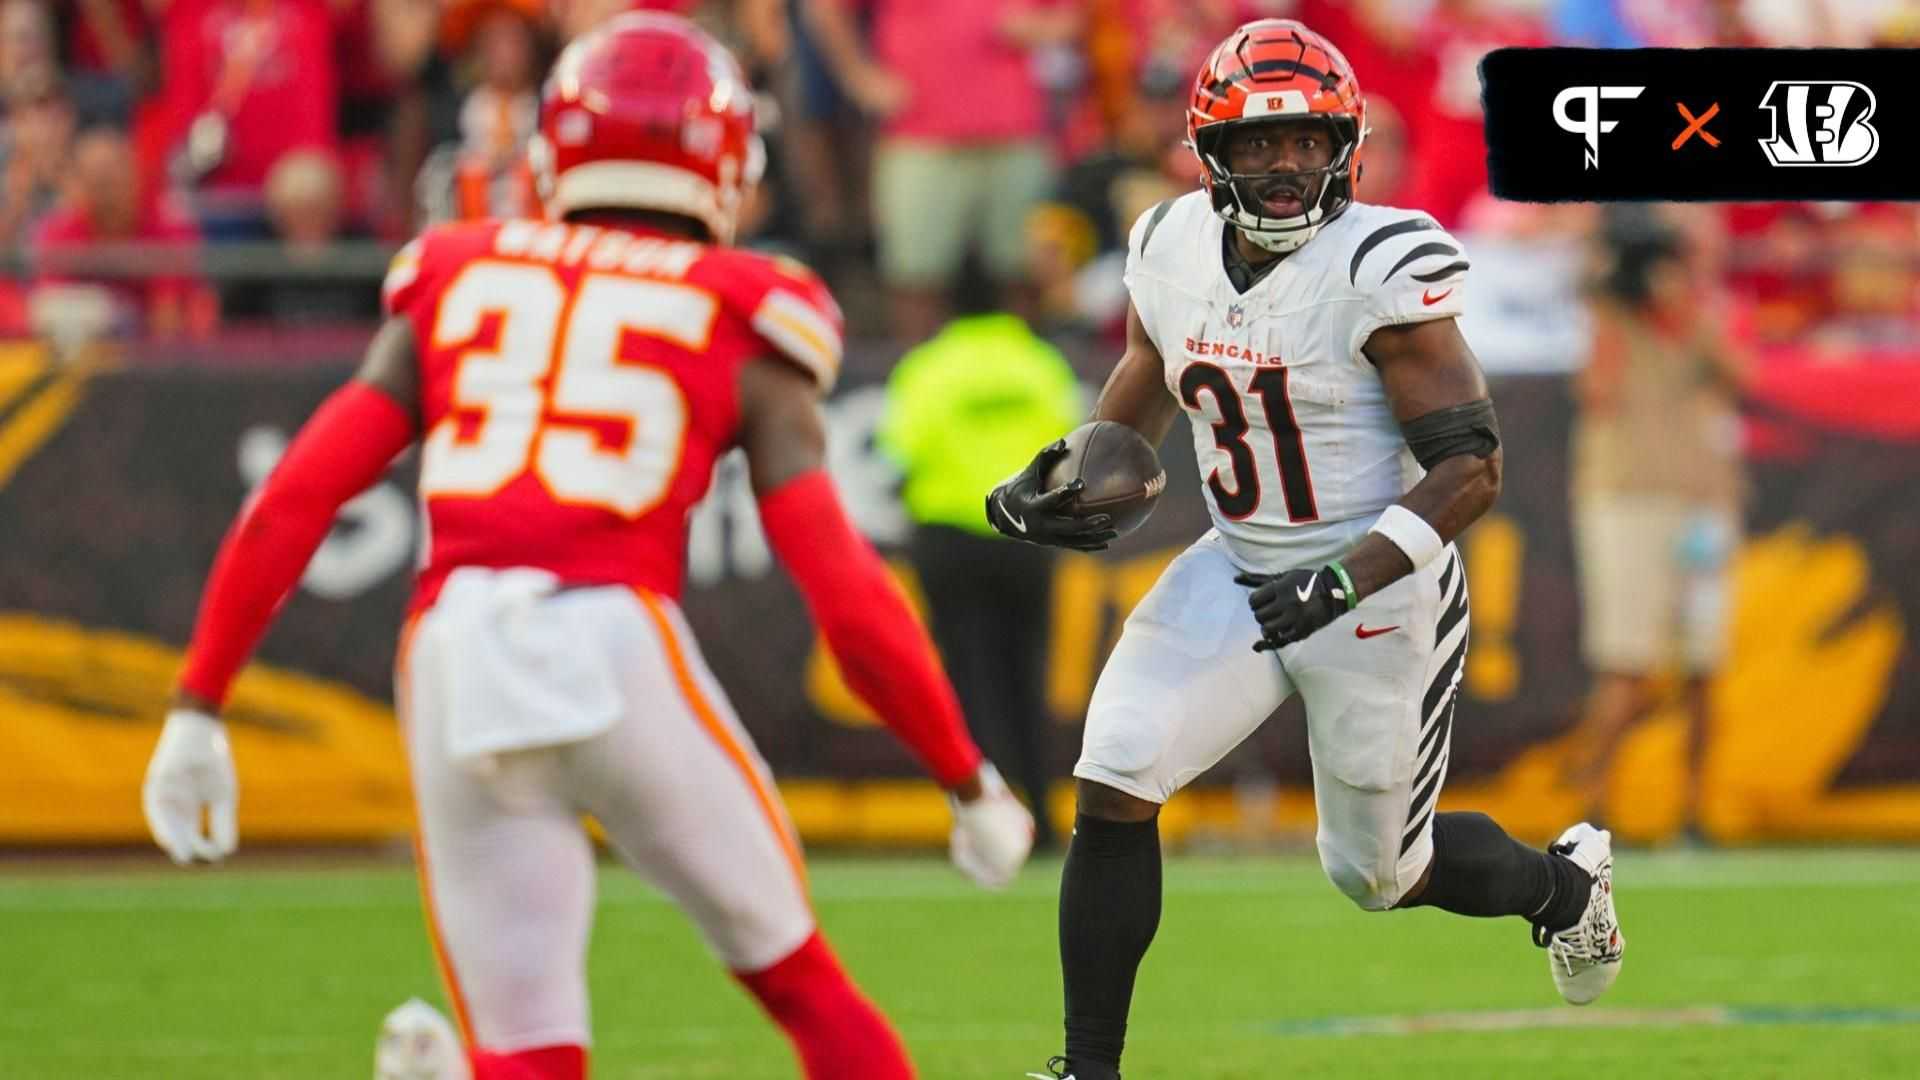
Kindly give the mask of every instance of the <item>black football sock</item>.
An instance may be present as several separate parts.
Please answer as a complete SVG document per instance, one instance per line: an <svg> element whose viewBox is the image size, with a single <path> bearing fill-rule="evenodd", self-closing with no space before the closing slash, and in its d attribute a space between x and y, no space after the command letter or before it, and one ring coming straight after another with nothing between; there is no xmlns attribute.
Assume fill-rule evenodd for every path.
<svg viewBox="0 0 1920 1080"><path fill-rule="evenodd" d="M1524 846L1507 835L1497 823L1482 813L1436 813L1434 820L1434 853L1426 888L1409 906L1431 906L1459 914L1478 917L1519 915L1552 933L1576 924L1585 911L1593 879L1569 858Z"/></svg>
<svg viewBox="0 0 1920 1080"><path fill-rule="evenodd" d="M1081 1080L1117 1075L1137 969L1155 934L1161 911L1162 868L1156 818L1140 822L1116 822L1078 814L1064 866L1059 905L1059 936L1065 1000L1066 1053L1071 1071Z"/></svg>

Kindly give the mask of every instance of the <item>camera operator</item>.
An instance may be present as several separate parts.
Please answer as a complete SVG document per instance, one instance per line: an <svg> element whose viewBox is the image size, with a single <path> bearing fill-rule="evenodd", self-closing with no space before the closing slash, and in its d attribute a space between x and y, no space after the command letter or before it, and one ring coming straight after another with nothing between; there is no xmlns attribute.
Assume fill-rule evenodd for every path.
<svg viewBox="0 0 1920 1080"><path fill-rule="evenodd" d="M1611 765L1627 733L1662 704L1665 673L1677 675L1688 726L1686 765L1681 783L1685 832L1700 840L1700 776L1708 730L1707 683L1722 663L1731 601L1730 561L1738 539L1743 482L1736 403L1744 364L1725 334L1716 299L1711 245L1690 234L1665 210L1630 205L1609 211L1600 234L1599 272L1591 293L1594 334L1589 360L1576 382L1579 415L1572 434L1572 516L1580 573L1583 650L1594 679L1578 732L1570 776L1597 822Z"/></svg>

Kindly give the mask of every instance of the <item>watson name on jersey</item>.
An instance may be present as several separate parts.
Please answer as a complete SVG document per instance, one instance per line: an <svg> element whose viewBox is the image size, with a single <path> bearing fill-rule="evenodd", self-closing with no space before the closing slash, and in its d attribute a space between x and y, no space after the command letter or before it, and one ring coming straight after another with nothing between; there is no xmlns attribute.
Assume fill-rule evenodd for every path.
<svg viewBox="0 0 1920 1080"><path fill-rule="evenodd" d="M738 370L759 358L778 358L806 370L824 392L835 378L842 351L842 317L826 288L810 271L791 261L735 249L584 224L512 221L453 224L427 231L397 256L385 282L386 306L412 322L419 351L423 443L419 491L430 529L415 606L430 605L447 573L456 566L539 567L569 582L636 584L673 598L682 590L687 515L707 491L714 461L736 442Z"/></svg>

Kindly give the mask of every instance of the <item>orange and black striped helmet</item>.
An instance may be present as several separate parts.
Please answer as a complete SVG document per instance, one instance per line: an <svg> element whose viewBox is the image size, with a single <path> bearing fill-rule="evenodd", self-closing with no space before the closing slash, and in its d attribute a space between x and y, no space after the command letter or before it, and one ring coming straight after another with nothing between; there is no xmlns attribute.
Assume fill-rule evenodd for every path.
<svg viewBox="0 0 1920 1080"><path fill-rule="evenodd" d="M1367 133L1364 101L1350 64L1333 43L1296 20L1263 19L1241 25L1208 56L1196 79L1188 111L1189 144L1204 168L1204 179L1217 214L1242 230L1252 242L1275 252L1294 251L1350 205L1359 173L1357 153ZM1271 179L1271 175L1235 175L1228 169L1222 149L1225 135L1237 125L1293 118L1320 118L1327 123L1335 152L1329 166L1294 175L1308 182L1318 177L1318 196L1307 190L1301 214L1282 217L1265 215L1251 185Z"/></svg>

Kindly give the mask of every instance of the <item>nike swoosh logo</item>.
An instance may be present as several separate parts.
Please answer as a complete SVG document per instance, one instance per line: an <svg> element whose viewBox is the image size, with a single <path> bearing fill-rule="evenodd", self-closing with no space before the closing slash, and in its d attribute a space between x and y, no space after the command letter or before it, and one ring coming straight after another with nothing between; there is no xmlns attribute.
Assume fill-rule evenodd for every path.
<svg viewBox="0 0 1920 1080"><path fill-rule="evenodd" d="M1355 632L1356 638L1363 640L1397 630L1401 627L1396 625L1379 628L1369 628L1362 625L1356 625Z"/></svg>
<svg viewBox="0 0 1920 1080"><path fill-rule="evenodd" d="M1005 505L1003 497L996 497L996 501L1003 514L1014 527L1023 534L1028 531L1023 519L1012 514Z"/></svg>
<svg viewBox="0 0 1920 1080"><path fill-rule="evenodd" d="M1443 300L1455 290L1451 287L1436 296L1431 294L1429 290L1423 289L1422 299L1423 305L1430 306Z"/></svg>
<svg viewBox="0 0 1920 1080"><path fill-rule="evenodd" d="M1296 593L1298 600L1304 603L1310 599L1314 585L1317 580L1317 572L1310 577L1307 585L1296 588Z"/></svg>

